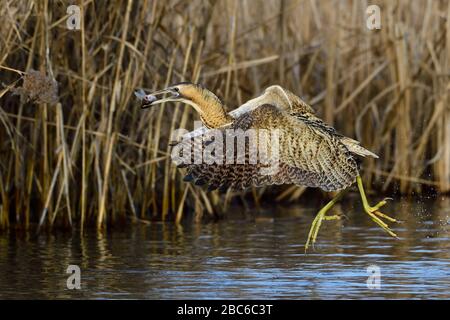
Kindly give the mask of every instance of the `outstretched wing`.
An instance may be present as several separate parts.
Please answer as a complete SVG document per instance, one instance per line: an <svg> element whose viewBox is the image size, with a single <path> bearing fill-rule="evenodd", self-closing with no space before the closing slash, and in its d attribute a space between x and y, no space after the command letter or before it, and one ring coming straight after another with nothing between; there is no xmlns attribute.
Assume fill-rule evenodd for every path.
<svg viewBox="0 0 450 320"><path fill-rule="evenodd" d="M241 115L234 121L231 129L247 132L251 129L255 132L256 139L245 139L244 153L239 153L234 141L232 145L227 142L227 129L214 129L214 137L212 143L210 130L195 139L187 139L176 146L182 149L190 146L192 150L204 150L213 143L220 144L225 155L222 163L200 163L196 164L193 155L190 163L182 163L181 166L187 167L187 174L186 179L200 185L205 184L211 189L221 188L244 189L251 186L258 186L274 184L294 184L312 187L319 187L326 191L333 191L342 189L352 184L358 173L357 165L351 154L344 144L340 142L339 137L328 131L308 124L300 118L294 116L274 105L265 104ZM269 160L263 159L261 150L265 150L270 155ZM269 139L259 136L262 131L269 134ZM255 151L257 161L255 162Z"/></svg>
<svg viewBox="0 0 450 320"><path fill-rule="evenodd" d="M237 119L266 104L272 105L291 114L303 115L309 118L315 117L315 113L314 109L300 98L288 90L278 85L274 85L265 89L265 90L261 95L250 100L234 110L228 113L232 118ZM205 125L184 135L183 138L191 138L200 136L208 130Z"/></svg>
<svg viewBox="0 0 450 320"><path fill-rule="evenodd" d="M346 137L340 134L332 127L325 123L315 115L315 112L313 108L299 97L290 91L278 85L267 87L263 94L255 98L248 101L238 108L230 112L229 115L237 120L242 116L247 115L261 106L267 104L275 106L279 109L285 111L291 115L299 119L309 126L315 128L319 131L324 132L339 138L341 143L345 145L350 152L356 155L364 157L368 156L378 158L377 155L361 146L360 145L359 141ZM204 126L188 133L184 137L186 139L203 135L209 129Z"/></svg>

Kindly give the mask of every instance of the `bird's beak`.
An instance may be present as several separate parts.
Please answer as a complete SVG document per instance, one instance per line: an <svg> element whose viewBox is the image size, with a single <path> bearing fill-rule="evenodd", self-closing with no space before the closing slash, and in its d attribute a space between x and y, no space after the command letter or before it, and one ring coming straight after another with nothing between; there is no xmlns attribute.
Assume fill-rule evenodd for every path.
<svg viewBox="0 0 450 320"><path fill-rule="evenodd" d="M142 89L135 90L135 96L141 100L141 108L147 108L154 105L159 104L166 102L173 101L179 101L180 97L180 93L169 87L165 89L154 92L150 94L146 94Z"/></svg>

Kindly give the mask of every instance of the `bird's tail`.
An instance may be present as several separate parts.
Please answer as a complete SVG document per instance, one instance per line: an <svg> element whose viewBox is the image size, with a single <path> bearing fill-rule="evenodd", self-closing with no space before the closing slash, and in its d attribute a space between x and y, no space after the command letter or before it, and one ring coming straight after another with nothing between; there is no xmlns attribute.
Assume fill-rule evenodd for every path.
<svg viewBox="0 0 450 320"><path fill-rule="evenodd" d="M349 151L357 155L364 157L369 156L375 158L380 158L376 154L368 150L361 146L359 141L346 137L345 137L341 139L341 142L346 146Z"/></svg>

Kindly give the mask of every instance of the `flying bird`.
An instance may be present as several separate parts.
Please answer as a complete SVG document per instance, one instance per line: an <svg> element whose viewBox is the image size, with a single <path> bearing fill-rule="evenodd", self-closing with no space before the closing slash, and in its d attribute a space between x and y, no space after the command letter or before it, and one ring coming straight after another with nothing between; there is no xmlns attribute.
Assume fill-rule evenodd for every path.
<svg viewBox="0 0 450 320"><path fill-rule="evenodd" d="M225 151L230 147L226 145L227 130L259 131L277 132L277 148L272 140L258 137L252 142L245 139L244 156L238 155L234 143L231 154L226 152L224 158L234 160L229 162L225 161L213 163L199 163L194 161L179 164L180 167L187 167L186 181L193 181L196 185L207 185L209 190L219 189L224 190L229 189L240 190L255 186L290 184L319 188L328 192L339 191L336 196L319 211L312 223L304 250L315 244L322 221L327 220L340 219L335 215L327 215L328 211L341 199L348 189L356 182L361 198L364 210L372 220L393 237L398 237L384 220L399 222L378 210L386 204L387 197L372 207L368 202L359 172L359 164L364 157L379 158L376 154L361 146L360 142L339 133L316 116L313 108L292 92L278 85L270 86L259 96L247 102L231 112L227 112L225 106L216 95L201 85L185 82L148 94L141 90L136 91L135 95L141 100L141 107L145 108L167 102L180 102L192 106L200 116L203 126L183 136L181 141L175 144L175 147L199 147L203 150L217 139L217 132L224 137L217 143L223 143ZM255 151L254 144L265 147L260 150L268 150L269 162L250 162ZM276 170L265 172L261 171L273 165L273 154L276 150Z"/></svg>

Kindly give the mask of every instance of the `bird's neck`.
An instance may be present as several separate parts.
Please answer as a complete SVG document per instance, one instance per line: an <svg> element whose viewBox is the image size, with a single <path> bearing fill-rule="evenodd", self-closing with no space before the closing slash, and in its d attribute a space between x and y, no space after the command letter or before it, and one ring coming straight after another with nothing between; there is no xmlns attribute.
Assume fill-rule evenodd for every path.
<svg viewBox="0 0 450 320"><path fill-rule="evenodd" d="M232 117L227 114L223 105L220 105L216 104L214 105L210 105L207 110L201 113L200 117L204 125L209 128L218 128L226 125L232 122Z"/></svg>
<svg viewBox="0 0 450 320"><path fill-rule="evenodd" d="M218 128L226 125L232 122L232 117L225 111L225 107L223 103L219 99L215 98L215 99L201 95L199 95L189 103L199 112L201 120L206 127L211 128Z"/></svg>

